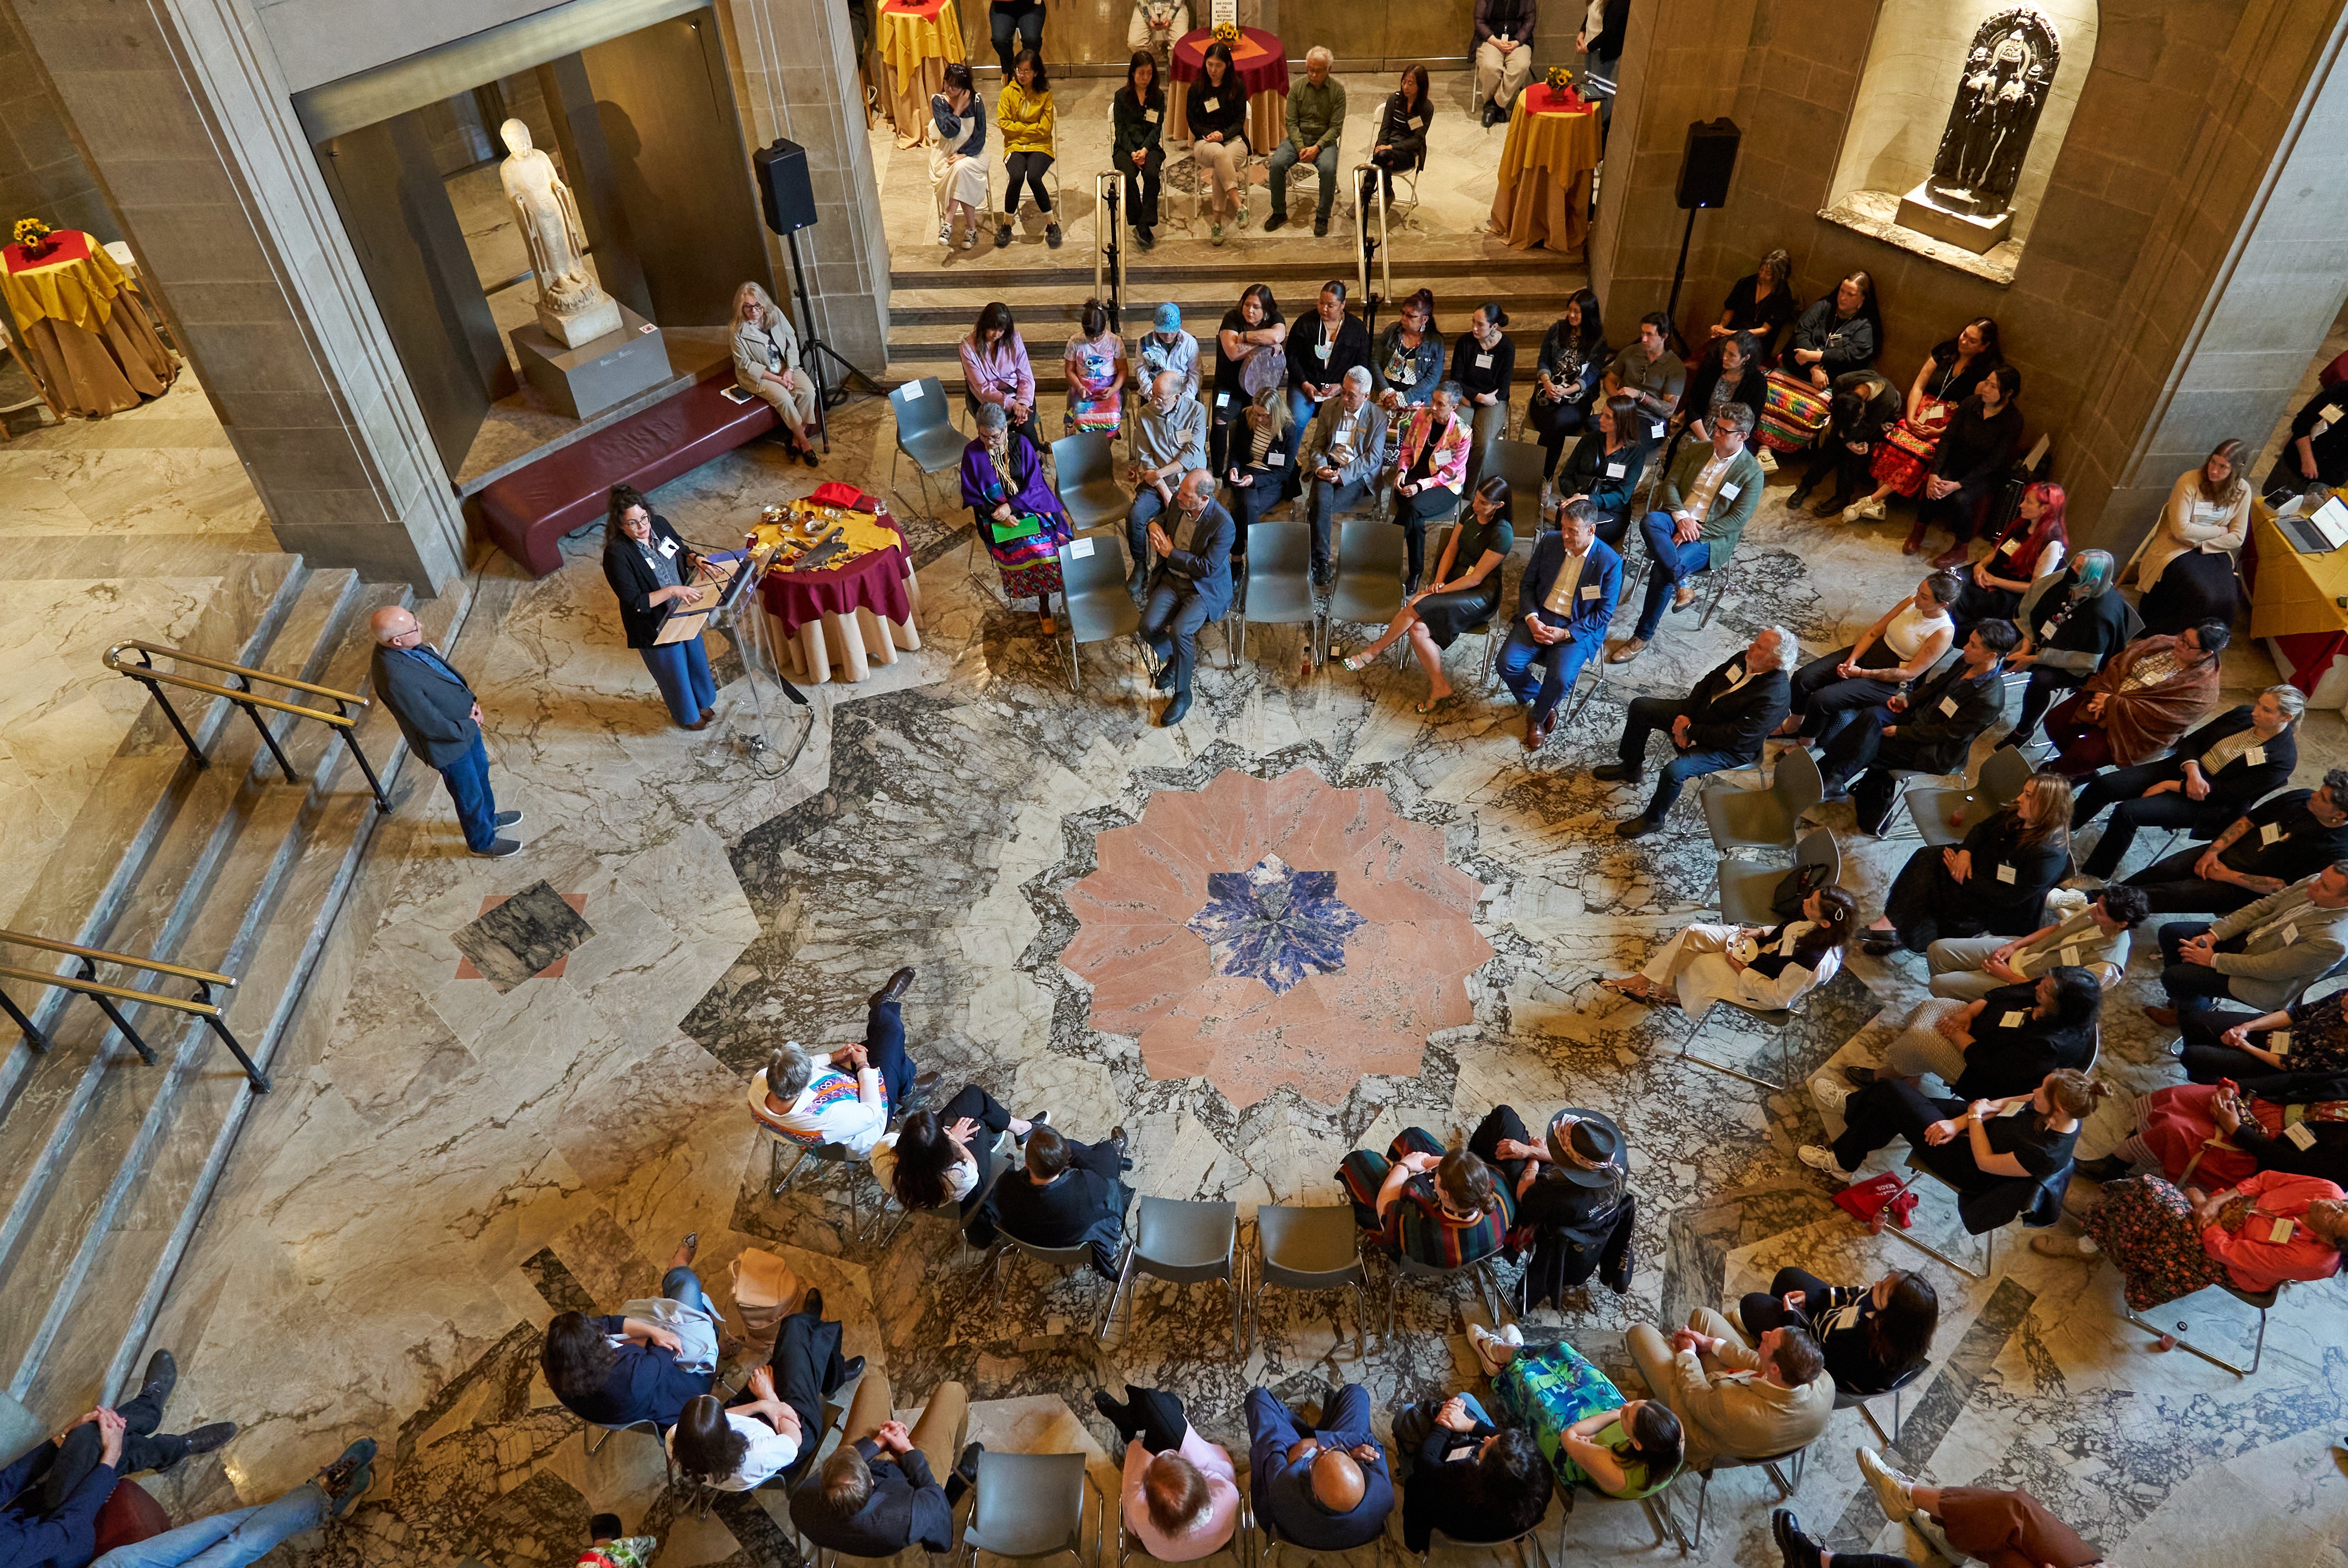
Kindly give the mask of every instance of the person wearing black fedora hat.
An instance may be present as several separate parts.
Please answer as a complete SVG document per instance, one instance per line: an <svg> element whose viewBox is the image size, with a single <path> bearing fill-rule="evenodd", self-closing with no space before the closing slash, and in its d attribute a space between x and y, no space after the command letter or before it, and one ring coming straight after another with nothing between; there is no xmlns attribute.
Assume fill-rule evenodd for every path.
<svg viewBox="0 0 2348 1568"><path fill-rule="evenodd" d="M1618 1295L1628 1291L1633 1269L1631 1247L1636 1217L1636 1199L1627 1186L1626 1141L1613 1120L1597 1110L1568 1107L1550 1118L1542 1141L1531 1140L1519 1113L1505 1103L1486 1115L1468 1146L1498 1171L1518 1202L1509 1251L1531 1251L1521 1281L1520 1311L1546 1300L1557 1303L1595 1274Z"/></svg>

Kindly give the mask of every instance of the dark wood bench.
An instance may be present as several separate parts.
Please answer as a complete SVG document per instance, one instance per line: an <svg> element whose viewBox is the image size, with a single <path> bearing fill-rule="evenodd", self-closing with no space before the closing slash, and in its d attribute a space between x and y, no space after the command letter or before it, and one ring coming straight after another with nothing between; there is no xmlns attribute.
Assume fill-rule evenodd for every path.
<svg viewBox="0 0 2348 1568"><path fill-rule="evenodd" d="M602 430L557 450L483 488L476 497L483 528L490 540L536 578L549 575L562 564L559 541L566 535L605 518L610 488L624 483L645 492L779 426L778 415L762 397L736 405L723 394L735 384L730 375L698 383Z"/></svg>

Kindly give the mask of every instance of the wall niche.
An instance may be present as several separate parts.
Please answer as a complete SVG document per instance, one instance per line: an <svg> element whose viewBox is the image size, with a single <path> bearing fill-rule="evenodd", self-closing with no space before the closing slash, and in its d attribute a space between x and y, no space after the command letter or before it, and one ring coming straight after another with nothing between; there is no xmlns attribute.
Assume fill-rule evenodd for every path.
<svg viewBox="0 0 2348 1568"><path fill-rule="evenodd" d="M2011 283L2094 57L2099 20L2095 0L1885 0L1878 16L1824 218L2001 284Z"/></svg>

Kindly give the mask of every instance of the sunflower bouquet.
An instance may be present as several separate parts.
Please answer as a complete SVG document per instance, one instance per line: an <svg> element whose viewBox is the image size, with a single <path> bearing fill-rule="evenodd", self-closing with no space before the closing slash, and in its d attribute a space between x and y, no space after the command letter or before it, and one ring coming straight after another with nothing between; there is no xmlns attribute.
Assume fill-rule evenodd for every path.
<svg viewBox="0 0 2348 1568"><path fill-rule="evenodd" d="M1238 45L1241 37L1241 30L1234 23L1225 22L1216 25L1212 29L1211 36L1215 41L1221 43L1228 47Z"/></svg>
<svg viewBox="0 0 2348 1568"><path fill-rule="evenodd" d="M28 255L37 255L46 250L50 241L48 238L54 231L50 226L36 219L30 217L18 220L13 230L14 242L24 249Z"/></svg>
<svg viewBox="0 0 2348 1568"><path fill-rule="evenodd" d="M1573 73L1564 67L1552 67L1546 72L1545 84L1553 93L1563 94L1570 89L1573 78Z"/></svg>

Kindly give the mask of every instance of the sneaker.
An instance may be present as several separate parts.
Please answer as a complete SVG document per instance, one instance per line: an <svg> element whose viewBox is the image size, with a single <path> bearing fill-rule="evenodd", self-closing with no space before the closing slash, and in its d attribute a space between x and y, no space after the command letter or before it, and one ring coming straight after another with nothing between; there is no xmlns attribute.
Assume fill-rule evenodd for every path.
<svg viewBox="0 0 2348 1568"><path fill-rule="evenodd" d="M964 252L974 249L977 231L974 226L963 234L956 248Z"/></svg>
<svg viewBox="0 0 2348 1568"><path fill-rule="evenodd" d="M1243 199L1237 205L1233 221L1236 227L1245 229L1249 220L1248 206Z"/></svg>
<svg viewBox="0 0 2348 1568"><path fill-rule="evenodd" d="M1779 467L1772 449L1763 446L1756 450L1756 461L1763 471L1766 474L1775 474Z"/></svg>
<svg viewBox="0 0 2348 1568"><path fill-rule="evenodd" d="M517 825L524 820L524 814L519 809L499 812L493 815L492 822L494 827L502 828Z"/></svg>
<svg viewBox="0 0 2348 1568"><path fill-rule="evenodd" d="M1829 1148L1816 1144L1803 1143L1797 1150L1797 1156L1804 1164L1838 1178L1849 1175Z"/></svg>
<svg viewBox="0 0 2348 1568"><path fill-rule="evenodd" d="M997 249L1007 249L1012 242L1013 230L1008 223L998 225L995 233L994 244Z"/></svg>
<svg viewBox="0 0 2348 1568"><path fill-rule="evenodd" d="M1888 1518L1895 1522L1904 1520L1915 1508L1911 1489L1914 1483L1910 1479L1887 1466L1880 1453L1862 1445L1856 1450L1856 1457L1861 1473L1872 1487Z"/></svg>
<svg viewBox="0 0 2348 1568"><path fill-rule="evenodd" d="M1886 517L1885 504L1881 500L1870 497L1860 500L1845 508L1842 515L1844 522L1856 522L1865 520L1884 520Z"/></svg>
<svg viewBox="0 0 2348 1568"><path fill-rule="evenodd" d="M1064 241L1064 236L1060 226L1056 220L1048 224L1045 232L1045 241L1048 248L1055 250L1060 249Z"/></svg>
<svg viewBox="0 0 2348 1568"><path fill-rule="evenodd" d="M941 246L951 248L953 242L951 220L940 222L938 237Z"/></svg>
<svg viewBox="0 0 2348 1568"><path fill-rule="evenodd" d="M374 1483L371 1463L378 1450L374 1439L363 1439L350 1444L337 1460L323 1469L314 1479L329 1499L329 1516L340 1519Z"/></svg>
<svg viewBox="0 0 2348 1568"><path fill-rule="evenodd" d="M1821 1075L1810 1081L1811 1093L1814 1102L1821 1112L1829 1112L1838 1115L1843 1113L1845 1104L1852 1092L1850 1089Z"/></svg>
<svg viewBox="0 0 2348 1568"><path fill-rule="evenodd" d="M1224 243L1223 225L1220 220L1210 221L1209 230L1210 243L1220 246Z"/></svg>
<svg viewBox="0 0 2348 1568"><path fill-rule="evenodd" d="M1513 1323L1497 1333L1479 1324L1470 1324L1468 1333L1472 1348L1488 1377L1497 1378L1511 1360L1523 1343L1521 1333Z"/></svg>
<svg viewBox="0 0 2348 1568"><path fill-rule="evenodd" d="M518 841L498 836L488 848L471 851L478 857L499 858L508 857L520 853L522 846Z"/></svg>

